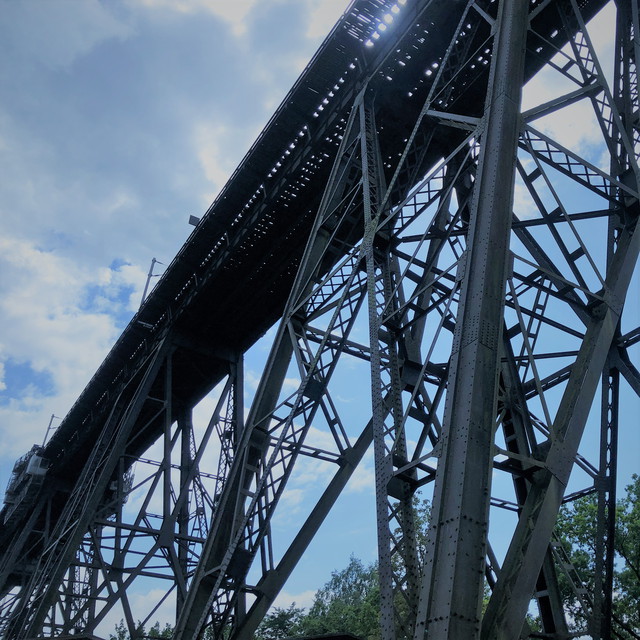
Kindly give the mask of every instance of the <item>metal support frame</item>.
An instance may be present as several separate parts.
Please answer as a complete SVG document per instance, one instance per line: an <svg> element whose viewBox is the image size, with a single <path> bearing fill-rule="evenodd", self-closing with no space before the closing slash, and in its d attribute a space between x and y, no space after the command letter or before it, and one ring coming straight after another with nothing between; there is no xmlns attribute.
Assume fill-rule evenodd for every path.
<svg viewBox="0 0 640 640"><path fill-rule="evenodd" d="M45 551L42 561L62 575L59 589L43 568L32 572L31 584L24 585L13 607L13 626L7 630L8 637L29 637L38 625L52 635L80 632L92 634L109 612L119 612L132 638L138 637L142 627L153 624L156 611L167 599L174 601L177 613L182 609L193 569L198 560L200 549L208 533L209 520L224 480L242 422L242 403L243 385L241 360L229 363L229 374L220 388L213 415L203 432L195 435L191 409L183 408L177 413L172 405L171 347L166 342L151 359L129 408L123 415L112 414L103 431L110 444L96 443L93 454L92 477L78 483L69 502L76 496L79 505L69 517L89 522L85 531L79 526L72 530L79 540L66 541L69 549L77 548L71 556L58 555L51 560ZM139 418L144 409L146 424L160 419L164 424L162 440L142 457L132 458L129 452L145 429ZM129 594L139 581L154 579L164 594L146 612L132 604ZM218 475L204 472L201 465L211 454L212 443L219 450ZM66 540L54 531L50 535L52 552L56 541ZM163 382L151 391L151 383L157 378ZM107 498L100 500L94 498L101 493ZM20 624L26 631L17 631Z"/></svg>
<svg viewBox="0 0 640 640"><path fill-rule="evenodd" d="M468 244L463 265L464 273L449 371L440 457L435 482L433 510L429 534L428 558L416 629L416 637L444 638L477 637L480 626L491 486L492 444L497 403L497 390L505 284L509 262L508 243L513 201L514 167L520 123L519 115L528 15L528 1L501 2L494 30L492 65L483 121L479 129L480 153L470 220Z"/></svg>
<svg viewBox="0 0 640 640"><path fill-rule="evenodd" d="M265 368L245 421L242 355L228 361L228 375L214 392L216 405L205 431L197 429L191 406L173 406L170 336L151 356L123 404L116 403L93 455L101 464L85 468L62 520L48 533L42 564L25 584L8 591L0 611L8 639L92 630L118 605L133 638L139 616L128 597L137 578L164 580L166 598L175 598L177 640L194 640L207 631L214 639L250 639L369 449L373 450L382 639L435 638L565 638L579 632L601 639L612 637L617 443L625 427L621 409L626 393L640 394L640 378L630 348L640 340L640 331L623 323L624 303L640 253L639 204L638 6L633 0L617 1L617 58L612 81L601 67L579 3L574 0L449 2L451 26L441 58L431 69L414 121L406 124L401 153L385 147L386 110L379 108L381 87L374 76L363 80L341 125L338 148ZM595 591L588 594L553 532L562 503L594 491L599 496ZM604 168L545 133L545 119L579 104L589 104L611 166ZM311 462L323 465L327 477L288 539L278 539L283 500L297 471ZM523 112L520 105L527 63L545 50L544 73L555 73L566 86L558 96ZM370 391L359 425L346 420L338 396L349 357L370 372ZM575 587L590 627L573 631L563 609L560 574ZM163 423L154 458L133 452L140 416ZM415 501L423 496L433 501L426 548L416 527ZM3 580L13 574L21 549L17 541L0 570ZM556 32L540 33L536 20L543 11L554 11ZM581 445L593 436L595 421L600 458L592 463ZM484 82L480 106L464 98L473 82ZM204 472L203 460L213 452L219 457L216 476ZM542 631L533 633L525 620L534 605ZM600 420L593 420L592 404L601 392ZM46 492L36 513L46 513ZM140 499L137 510L125 502Z"/></svg>

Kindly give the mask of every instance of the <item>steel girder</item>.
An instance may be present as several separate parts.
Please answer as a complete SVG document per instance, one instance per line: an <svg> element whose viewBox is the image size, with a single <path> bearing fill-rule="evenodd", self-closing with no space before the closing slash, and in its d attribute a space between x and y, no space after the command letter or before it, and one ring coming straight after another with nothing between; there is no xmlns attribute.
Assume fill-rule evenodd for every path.
<svg viewBox="0 0 640 640"><path fill-rule="evenodd" d="M196 445L190 407L183 407L175 425L171 416L171 335L153 353L123 407L116 404L104 436L119 438L96 449L101 471L77 485L74 502L28 582L8 593L3 614L7 638L92 630L118 602L134 635L138 616L128 600L135 580L162 578L176 594L176 639L195 639L208 627L215 638L250 638L369 449L373 448L382 638L564 638L570 633L561 598L560 573L575 587L592 638L611 638L613 547L617 453L625 398L640 393L636 354L640 331L622 316L639 250L638 5L633 1L617 1L616 64L611 72L603 70L576 0L451 3L458 23L442 58L429 72L436 77L398 157L384 147L380 133L390 113L379 110L373 78L355 98L294 285L247 418L243 420L241 359L234 357L211 419ZM594 491L599 496L595 591L588 594L552 532L561 503ZM155 471L127 488L127 433L145 405L154 405L165 426ZM306 464L321 465L326 482L290 535L280 540L277 524L292 476ZM549 46L555 53L542 69L548 81L560 77L556 94L521 109L525 62ZM368 367L370 395L356 425L337 396L345 378L345 361ZM599 151L575 147L554 122L588 104ZM416 497L429 497L433 505L426 546L416 525ZM557 11L557 32L548 38L534 30L536 15ZM475 69L491 68L480 74L482 108L463 99ZM216 439L220 463L215 479L202 472L202 460ZM149 488L132 517L123 500L147 484ZM110 508L98 508L107 483L117 480ZM533 632L525 618L534 602L542 630ZM162 397L149 381L163 371ZM591 408L600 391L600 412ZM96 499L79 503L88 490Z"/></svg>
<svg viewBox="0 0 640 640"><path fill-rule="evenodd" d="M638 253L636 116L633 106L623 113L602 72L576 2L556 3L570 43L550 66L579 87L522 114L519 109L528 3L504 3L493 16L471 1L465 9L436 81L398 165L386 172L375 121L375 97L363 93L355 103L332 178L245 434L247 451L255 447L251 464L239 463L236 471L244 486L253 486L251 505L228 543L226 565L211 561L202 572L216 577L214 588L202 585L200 605L185 609L177 638L195 637L209 621L217 637L228 623L247 638L278 591L289 573L274 563L251 590L255 605L247 617L235 618L232 593L248 587L226 568L240 552L253 556L270 532L265 525L252 541L260 501L265 524L271 518L295 455L321 456L317 450L305 451L304 441L322 405L333 406L328 425L334 436L339 472L286 554L288 564L301 553L335 495L336 483L351 471L332 426L340 423L330 396L332 370L339 355L352 352L370 361L373 413L357 443L371 437L375 452L382 637L517 637L528 632L524 617L535 596L545 637L566 637L567 631L557 574L572 569L553 542L553 525L576 460L593 483L577 495L605 486L603 526L610 527L614 455L610 433L614 427L615 381L606 384L601 462L593 466L579 455L580 440L611 349L619 350L619 318ZM585 99L591 103L612 167L605 171L533 127L533 121ZM485 30L492 68L483 118L447 111L448 80L471 56L460 33ZM435 125L466 129L468 134L419 185L398 203L391 200L401 176L411 172L410 160L430 145ZM413 510L413 496L435 479L426 566L421 571ZM501 562L491 547L488 512L497 506L518 514L509 549ZM362 236L334 271L325 272L323 258L348 236L355 217L361 222ZM289 360L295 357L302 381L296 395L282 401L283 417L277 419L276 400ZM356 346L347 337L365 289L365 273L370 343ZM610 207L580 212L560 192L574 182ZM511 502L491 497L491 475L499 470L512 475L515 495ZM584 599L594 637L606 637L607 609ZM512 213L516 170L536 212ZM634 95L635 57L626 64L624 96ZM272 470L284 448L291 456L274 479ZM611 599L610 578L605 576L598 602ZM584 221L600 220L615 231L603 234ZM492 590L486 613L482 614L484 584ZM637 22L624 20L627 41ZM250 435L262 429L278 442ZM538 36L529 32L529 56ZM359 176L357 190L351 177L355 166ZM323 313L332 315L316 330ZM611 544L603 554L611 562ZM322 360L330 347L331 361Z"/></svg>
<svg viewBox="0 0 640 640"><path fill-rule="evenodd" d="M172 420L176 408L172 406L172 341L166 338L153 347L126 402L116 403L80 481L68 496L64 516L45 535L38 565L27 568L23 584L7 586L3 614L3 637L14 638L93 633L107 615L117 610L133 639L143 627L154 623L157 609L169 600L178 611L186 598L188 578L197 564L200 549L207 536L210 517L224 482L243 419L242 389L243 385L242 359L229 361L227 377L216 395L212 416L205 428L195 429L190 408L180 408L177 421ZM148 425L159 420L163 425L163 436L145 456L133 458L128 452L144 430L141 419ZM137 606L130 592L147 588L150 580L154 587L155 601L144 610ZM27 552L23 544L37 544L42 540L28 530L14 540L16 553ZM44 493L31 521L36 522L40 511L49 509L52 491ZM202 467L211 468L214 457L218 457L217 473L206 472Z"/></svg>

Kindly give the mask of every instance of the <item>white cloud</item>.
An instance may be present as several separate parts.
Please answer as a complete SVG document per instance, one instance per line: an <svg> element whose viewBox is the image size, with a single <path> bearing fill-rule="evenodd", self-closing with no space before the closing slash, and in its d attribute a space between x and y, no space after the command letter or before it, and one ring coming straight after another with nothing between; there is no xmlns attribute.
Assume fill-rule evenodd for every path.
<svg viewBox="0 0 640 640"><path fill-rule="evenodd" d="M298 378L294 377L286 377L283 382L283 390L292 392L298 390L302 381Z"/></svg>
<svg viewBox="0 0 640 640"><path fill-rule="evenodd" d="M290 593L282 590L273 603L273 607L288 608L294 603L296 607L308 609L313 603L316 592L315 590L306 590L299 593Z"/></svg>
<svg viewBox="0 0 640 640"><path fill-rule="evenodd" d="M93 310L105 313L113 313L114 300L119 296L123 289L131 291L123 305L127 311L134 312L139 308L141 300L139 292L143 290L148 274L139 266L125 263L116 269L103 267L98 271L96 284L100 287L102 293L93 300ZM155 278L150 279L149 291L155 285Z"/></svg>
<svg viewBox="0 0 640 640"><path fill-rule="evenodd" d="M363 493L365 492L375 494L375 471L373 466L374 462L374 454L372 446L367 452L354 472L346 489L348 493Z"/></svg>
<svg viewBox="0 0 640 640"><path fill-rule="evenodd" d="M199 0L201 4L206 5L206 8L214 14L231 24L235 35L243 35L246 31L246 19L250 12L257 4L257 0L234 0L233 2L222 0Z"/></svg>
<svg viewBox="0 0 640 640"><path fill-rule="evenodd" d="M300 505L304 503L305 492L301 489L286 489L282 495L280 503L280 508L290 514L297 512Z"/></svg>
<svg viewBox="0 0 640 640"><path fill-rule="evenodd" d="M334 464L319 459L306 456L299 456L283 497L279 510L280 515L285 518L285 526L290 526L290 517L306 511L307 507L315 501L338 471L338 467ZM373 466L373 449L371 448L365 455L354 471L346 488L346 493L350 494L367 492L372 494L375 490L375 476ZM322 430L311 426L305 441L305 445L326 451L336 451L336 445L333 435L328 431Z"/></svg>
<svg viewBox="0 0 640 640"><path fill-rule="evenodd" d="M251 142L250 138L253 132L241 131L236 127L226 123L225 124L202 121L194 124L191 131L192 147L195 151L203 172L209 182L206 191L202 192L200 200L204 208L208 207L216 195L225 184L239 163L246 149L242 144L234 145L234 141L247 137L247 147ZM255 133L256 137L260 129L256 128Z"/></svg>
<svg viewBox="0 0 640 640"><path fill-rule="evenodd" d="M147 9L169 11L181 14L194 14L206 12L219 18L230 25L235 36L243 36L247 33L248 21L259 5L258 0L139 0ZM324 38L350 3L350 0L306 0L305 13L307 17L306 38L316 41ZM287 4L287 0L271 0L270 5Z"/></svg>
<svg viewBox="0 0 640 640"><path fill-rule="evenodd" d="M519 219L524 220L535 218L539 215L538 209L533 200L529 191L517 174L514 189L514 200L513 209Z"/></svg>
<svg viewBox="0 0 640 640"><path fill-rule="evenodd" d="M49 413L64 415L96 368L117 335L114 319L108 313L83 308L86 298L86 287L95 280L96 274L81 271L68 259L41 250L25 241L4 236L0 240L0 313L4 321L0 356L6 362L27 363L32 370L50 375L54 386L55 408L50 405L52 398L32 386L29 391L16 398L10 398L0 409L2 417L2 449L8 453L20 453L43 438ZM4 385L8 386L9 382L5 374Z"/></svg>
<svg viewBox="0 0 640 640"><path fill-rule="evenodd" d="M306 36L311 39L323 39L329 32L349 4L348 0L325 0L322 2L315 2L311 3L309 13L309 18Z"/></svg>
<svg viewBox="0 0 640 640"><path fill-rule="evenodd" d="M79 58L86 55L101 44L112 39L125 39L133 33L131 27L125 23L118 20L108 8L108 4L93 0L61 0L46 2L35 0L24 0L20 2L4 2L2 8L4 24L12 27L6 31L5 37L13 38L13 33L27 35L21 42L20 51L28 61L40 63L54 69L66 69Z"/></svg>
<svg viewBox="0 0 640 640"><path fill-rule="evenodd" d="M603 139L602 134L597 122L591 102L586 99L533 122L532 126L541 131L562 145L578 153L593 162L596 158L593 154L595 149L598 148L597 157L601 156L600 147Z"/></svg>
<svg viewBox="0 0 640 640"><path fill-rule="evenodd" d="M209 13L223 20L231 25L234 35L240 36L245 34L247 27L246 20L251 11L257 5L257 0L141 0L142 4L150 9L172 11L184 14L191 14L203 12Z"/></svg>

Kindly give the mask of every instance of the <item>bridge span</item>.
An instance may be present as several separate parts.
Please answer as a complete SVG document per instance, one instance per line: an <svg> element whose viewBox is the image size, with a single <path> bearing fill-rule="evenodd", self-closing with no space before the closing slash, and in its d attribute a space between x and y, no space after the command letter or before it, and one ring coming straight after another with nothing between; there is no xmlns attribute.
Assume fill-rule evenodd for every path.
<svg viewBox="0 0 640 640"><path fill-rule="evenodd" d="M132 610L127 595L138 584L160 582L175 611L175 638L250 638L367 452L374 451L382 638L565 638L571 630L559 585L570 575L592 638L611 638L613 585L616 454L625 398L640 392L637 360L640 331L624 314L625 299L637 279L639 190L638 5L632 0L616 1L615 69L603 69L586 26L608 2L597 0L353 0L45 446L19 460L0 515L0 628L9 640L94 633L110 610L119 609L133 637L142 614ZM554 537L554 523L561 504L592 492L598 496L597 587L587 595ZM332 469L303 519L284 535L275 526L289 479L306 459ZM570 147L553 123L577 104L588 104L600 138L597 154ZM358 424L344 418L337 396L350 360L366 368L369 379ZM246 410L242 356L273 326L275 338L258 390ZM557 96L522 106L523 87L541 77L557 88ZM426 542L416 529L416 498L428 495L433 507ZM208 425L194 425L192 410L207 396L217 403ZM530 629L524 619L534 602L541 631ZM508 530L509 543L497 549L495 523ZM583 450L587 436L597 452Z"/></svg>

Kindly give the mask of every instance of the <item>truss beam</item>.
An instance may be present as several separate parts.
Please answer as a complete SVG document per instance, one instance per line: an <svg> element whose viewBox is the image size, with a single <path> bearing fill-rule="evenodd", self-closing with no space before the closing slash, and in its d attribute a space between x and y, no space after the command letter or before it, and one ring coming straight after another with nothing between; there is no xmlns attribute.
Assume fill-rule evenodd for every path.
<svg viewBox="0 0 640 640"><path fill-rule="evenodd" d="M30 516L13 496L9 526L22 521L28 534L14 539L0 558L0 629L9 640L98 632L107 616L119 611L133 639L164 607L175 611L175 640L250 640L358 469L371 470L380 586L380 633L383 640L547 638L557 640L580 634L602 640L615 634L613 576L618 445L626 435L625 403L640 393L637 353L640 331L625 311L640 257L639 188L638 8L635 0L619 0L608 7L617 17L616 61L611 70L602 65L587 26L605 0L356 0L232 181L172 269L182 280L177 292L166 283L145 302L144 312L122 340L136 349L101 395L91 386L48 450L51 482L35 489ZM598 499L595 589L588 591L553 532L561 504L592 494ZM244 358L253 356L249 347L275 323L273 342L255 393L245 412ZM557 123L577 110L589 113L591 145L577 145ZM318 479L300 515L286 512L287 498L297 494L296 481L312 468ZM59 442L81 415L84 427L66 445L83 460L78 476L65 478L60 468L69 454ZM156 602L142 613L133 598L139 584L152 580L163 586ZM540 70L550 94L522 109L527 82ZM583 628L566 614L563 603L567 583L587 622ZM265 141L282 140L283 131L295 131L298 137L277 154ZM348 410L341 392L359 392L357 413ZM431 508L426 539L419 528L426 498ZM386 12L395 17L393 28L382 34ZM536 632L525 620L535 610Z"/></svg>

